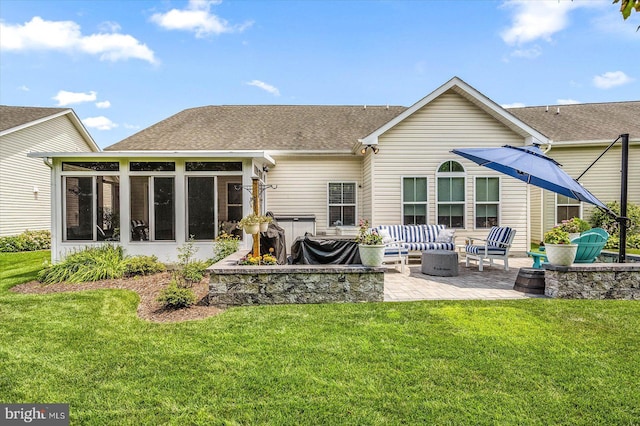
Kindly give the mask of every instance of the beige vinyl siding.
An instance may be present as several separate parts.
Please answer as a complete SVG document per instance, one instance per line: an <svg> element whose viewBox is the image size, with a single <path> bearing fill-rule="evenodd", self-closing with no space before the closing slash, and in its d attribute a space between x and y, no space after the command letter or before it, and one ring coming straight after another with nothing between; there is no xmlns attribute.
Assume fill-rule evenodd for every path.
<svg viewBox="0 0 640 426"><path fill-rule="evenodd" d="M0 236L20 234L26 230L51 230L51 172L42 159L26 157L28 152L92 151L87 143L66 115L64 115L5 135L0 138ZM34 195L34 187L40 191Z"/></svg>
<svg viewBox="0 0 640 426"><path fill-rule="evenodd" d="M368 218L371 222L375 221L375 215L373 209L372 190L374 179L373 158L374 154L369 149L363 160L362 165L362 188L360 191L360 196L362 200L361 213L362 218Z"/></svg>
<svg viewBox="0 0 640 426"><path fill-rule="evenodd" d="M578 181L604 203L614 201L620 202L621 180L621 150L619 142L610 150ZM555 145L547 154L561 164L564 171L575 179L605 150L606 145L588 146L562 146ZM636 177L640 171L640 145L630 143L629 157L628 202L640 205L640 180ZM545 231L555 225L555 196L549 192L545 206ZM594 208L591 204L583 203L582 218L588 221Z"/></svg>
<svg viewBox="0 0 640 426"><path fill-rule="evenodd" d="M450 91L437 98L379 137L380 153L373 158L375 170L375 188L372 193L375 213L375 224L391 224L402 223L401 204L401 176L428 176L428 223L436 223L436 171L443 161L450 160L458 161L464 166L466 174L466 191L465 228L457 231L457 243L464 243L463 237L471 235L479 237L487 235L488 229L474 229L474 176L498 176L501 180L501 192L500 219L501 225L515 227L517 232L513 251L527 250L527 213L528 205L526 184L476 164L450 152L453 148L476 147L498 147L506 144L523 145L525 140L461 96Z"/></svg>
<svg viewBox="0 0 640 426"><path fill-rule="evenodd" d="M268 181L269 185L277 185L277 189L268 189L267 200L267 209L271 211L276 215L316 215L316 232L333 234L334 229L328 226L327 186L328 182L356 182L357 202L356 220L361 217L362 199L362 168L360 156L338 157L329 158L319 155L311 157L274 157L277 165L269 170Z"/></svg>
<svg viewBox="0 0 640 426"><path fill-rule="evenodd" d="M542 204L542 189L537 187L531 186L530 189L530 222L531 242L538 243L543 239L542 224L543 213Z"/></svg>

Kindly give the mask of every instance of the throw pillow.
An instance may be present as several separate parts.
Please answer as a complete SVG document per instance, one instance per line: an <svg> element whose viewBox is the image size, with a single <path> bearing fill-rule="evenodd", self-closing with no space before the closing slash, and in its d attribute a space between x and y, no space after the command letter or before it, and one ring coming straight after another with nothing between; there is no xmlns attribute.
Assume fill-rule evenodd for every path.
<svg viewBox="0 0 640 426"><path fill-rule="evenodd" d="M436 239L437 244L438 243L452 243L455 235L455 230L453 229L445 229L440 231Z"/></svg>
<svg viewBox="0 0 640 426"><path fill-rule="evenodd" d="M382 238L383 245L384 244L388 244L394 241L394 240L391 236L389 230L385 229L380 229L379 228L378 233Z"/></svg>

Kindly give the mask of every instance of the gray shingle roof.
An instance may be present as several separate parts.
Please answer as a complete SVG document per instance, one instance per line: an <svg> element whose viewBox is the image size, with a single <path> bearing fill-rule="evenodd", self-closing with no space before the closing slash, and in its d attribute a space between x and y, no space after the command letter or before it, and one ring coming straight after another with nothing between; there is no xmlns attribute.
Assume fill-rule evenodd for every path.
<svg viewBox="0 0 640 426"><path fill-rule="evenodd" d="M640 101L631 101L627 102L598 103L586 104L560 105L548 106L548 112L546 106L515 108L506 109L512 114L554 141L578 141L615 140L619 134L628 133L635 138L640 137Z"/></svg>
<svg viewBox="0 0 640 426"><path fill-rule="evenodd" d="M0 105L0 131L5 131L34 121L62 112L68 110L68 108L29 107Z"/></svg>
<svg viewBox="0 0 640 426"><path fill-rule="evenodd" d="M109 151L120 150L311 150L350 150L359 138L363 138L405 110L403 106L346 106L238 105L236 106L206 106L184 110L105 149Z"/></svg>

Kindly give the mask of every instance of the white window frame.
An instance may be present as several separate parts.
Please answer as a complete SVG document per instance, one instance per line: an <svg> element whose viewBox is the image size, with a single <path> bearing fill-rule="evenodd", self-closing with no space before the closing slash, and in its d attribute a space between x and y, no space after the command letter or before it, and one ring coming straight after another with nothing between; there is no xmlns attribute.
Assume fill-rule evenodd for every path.
<svg viewBox="0 0 640 426"><path fill-rule="evenodd" d="M409 175L405 176L401 176L401 199L400 214L401 222L404 223L404 209L405 205L420 205L424 204L426 213L425 218L426 224L429 224L429 176L423 175ZM425 179L426 181L427 200L424 202L404 202L404 180L409 178L414 179Z"/></svg>
<svg viewBox="0 0 640 426"><path fill-rule="evenodd" d="M176 171L164 171L154 172L144 171L136 172L128 171L128 180L129 194L128 206L129 210L128 214L131 220L133 219L131 212L132 203L131 202L131 178L138 177L154 178L159 177L170 177L174 179L174 213L173 217L174 227L174 239L170 240L155 240L155 204L154 200L155 186L155 179L150 179L147 192L147 196L149 201L148 211L149 217L148 229L149 239L144 241L136 241L131 238L131 230L129 231L128 242L133 244L154 242L163 243L174 243L178 241L178 234L177 230L178 222L178 172L178 165L176 162Z"/></svg>
<svg viewBox="0 0 640 426"><path fill-rule="evenodd" d="M584 203L576 199L576 203L568 204L564 204L558 203L558 196L563 196L560 194L555 193L553 194L554 198L554 221L555 225L560 223L558 216L558 207L565 206L578 206L579 208L579 215L578 217L582 219L583 217L583 205ZM567 197L568 199L573 200L575 199L572 199L573 198Z"/></svg>
<svg viewBox="0 0 640 426"><path fill-rule="evenodd" d="M336 228L336 225L330 223L330 208L333 206L353 206L355 214L354 219L354 226L358 226L358 185L356 181L328 181L326 188L327 212L327 216L328 228ZM343 185L348 184L352 184L354 187L354 204L348 203L330 204L330 186L333 184L339 184Z"/></svg>
<svg viewBox="0 0 640 426"><path fill-rule="evenodd" d="M480 205L493 205L497 204L497 209L498 221L497 226L501 226L502 212L501 214L502 206L502 179L500 176L484 175L473 176L473 203L474 207L473 216L473 229L489 229L491 228L478 228L476 225L476 219L477 207L480 203ZM499 198L498 202L479 202L476 200L477 190L477 179L486 179L491 178L498 179L498 198Z"/></svg>
<svg viewBox="0 0 640 426"><path fill-rule="evenodd" d="M457 229L466 229L467 219L467 172L463 165L459 161L450 159L442 162L436 167L435 179L435 222L438 222L439 205L444 205L459 204L463 206L463 224L462 228L454 228ZM464 200L461 202L439 202L439 177L448 178L456 177L463 179ZM439 172L439 170L446 162L454 162L460 164L463 170L462 172Z"/></svg>
<svg viewBox="0 0 640 426"><path fill-rule="evenodd" d="M106 176L114 176L120 178L119 191L119 198L122 199L122 176L120 171L98 171L94 170L80 171L62 171L64 161L60 163L60 174L62 194L61 209L62 243L89 242L95 242L102 243L102 241L98 241L97 230L97 199L98 195L96 189L97 177ZM92 181L92 231L93 233L92 240L69 240L67 237L67 209L66 205L67 181L68 177L76 178L91 177ZM118 166L122 170L122 163ZM120 220L122 220L122 216L120 211ZM120 237L122 240L122 233Z"/></svg>

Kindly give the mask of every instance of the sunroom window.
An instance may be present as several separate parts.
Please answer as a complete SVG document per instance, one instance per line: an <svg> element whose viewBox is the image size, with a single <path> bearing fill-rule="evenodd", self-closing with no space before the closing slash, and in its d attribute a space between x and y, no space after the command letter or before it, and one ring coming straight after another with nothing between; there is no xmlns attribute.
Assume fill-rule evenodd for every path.
<svg viewBox="0 0 640 426"><path fill-rule="evenodd" d="M65 194L64 211L64 240L69 241L120 241L120 206L119 195L120 185L118 176L65 176L63 181Z"/></svg>
<svg viewBox="0 0 640 426"><path fill-rule="evenodd" d="M156 176L134 176L130 178L131 234L131 241L138 241L153 240L157 241L166 240L175 240L175 186L174 177Z"/></svg>

